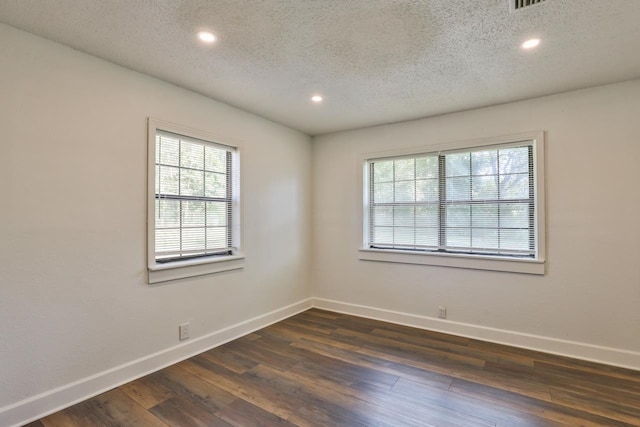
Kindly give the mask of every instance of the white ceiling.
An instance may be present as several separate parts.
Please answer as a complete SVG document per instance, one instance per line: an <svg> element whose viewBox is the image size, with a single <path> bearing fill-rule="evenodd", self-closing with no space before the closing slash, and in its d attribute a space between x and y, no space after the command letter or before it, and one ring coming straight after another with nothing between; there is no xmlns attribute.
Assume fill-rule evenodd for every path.
<svg viewBox="0 0 640 427"><path fill-rule="evenodd" d="M506 0L0 0L0 21L235 106L312 135L441 114L640 77L640 0L549 0L511 14ZM196 30L211 29L220 38L213 46L204 46L195 39ZM541 37L542 43L535 51L523 51L518 45L531 36ZM311 104L309 97L317 92L325 97L323 104Z"/></svg>

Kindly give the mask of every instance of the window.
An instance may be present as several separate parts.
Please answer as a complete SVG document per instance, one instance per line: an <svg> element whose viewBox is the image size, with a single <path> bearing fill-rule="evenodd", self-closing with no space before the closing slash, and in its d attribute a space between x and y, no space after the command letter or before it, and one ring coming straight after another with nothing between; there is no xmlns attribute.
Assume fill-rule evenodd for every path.
<svg viewBox="0 0 640 427"><path fill-rule="evenodd" d="M150 200L149 205L149 279L150 283L238 268L238 262L227 263L239 259L238 213L238 159L237 147L220 143L204 133L150 120L149 133ZM178 271L166 272L177 267ZM215 267L206 266L213 263Z"/></svg>
<svg viewBox="0 0 640 427"><path fill-rule="evenodd" d="M534 266L543 262L544 244L542 188L543 135L536 134L528 139L501 138L461 144L423 152L366 158L364 177L364 251L419 255L435 255L440 261L413 257L405 259L405 262L503 270L544 273L544 268ZM391 260L365 254L361 259ZM525 268L518 268L514 262L521 261ZM441 257L447 255L450 259L443 261ZM483 264L477 260L490 261Z"/></svg>

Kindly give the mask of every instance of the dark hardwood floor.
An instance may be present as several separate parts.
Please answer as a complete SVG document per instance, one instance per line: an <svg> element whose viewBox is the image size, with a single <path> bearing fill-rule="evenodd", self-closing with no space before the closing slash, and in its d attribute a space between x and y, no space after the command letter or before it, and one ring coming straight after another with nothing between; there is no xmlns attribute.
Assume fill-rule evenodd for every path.
<svg viewBox="0 0 640 427"><path fill-rule="evenodd" d="M640 426L640 372L623 369L329 312L313 309L115 389L30 424L29 427L74 426L363 426Z"/></svg>

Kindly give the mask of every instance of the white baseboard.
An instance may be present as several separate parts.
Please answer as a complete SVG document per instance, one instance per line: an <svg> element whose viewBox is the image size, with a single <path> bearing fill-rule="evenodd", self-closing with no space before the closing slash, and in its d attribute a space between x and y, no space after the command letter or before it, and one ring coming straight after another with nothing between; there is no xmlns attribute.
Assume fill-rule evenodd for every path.
<svg viewBox="0 0 640 427"><path fill-rule="evenodd" d="M99 373L7 406L0 408L0 426L8 426L17 427L35 420L158 370L297 314L312 307L347 314L476 339L607 364L636 370L640 370L640 353L617 349L486 327L354 304L318 298L309 298L206 335Z"/></svg>
<svg viewBox="0 0 640 427"><path fill-rule="evenodd" d="M313 306L317 308L347 314L398 324L480 340L559 355L636 370L640 370L640 353L631 351L529 334L469 324L372 307L318 298L313 298Z"/></svg>
<svg viewBox="0 0 640 427"><path fill-rule="evenodd" d="M7 406L0 408L0 426L20 426L33 421L136 379L255 331L306 310L312 307L312 299L307 299L239 323L209 334L113 368Z"/></svg>

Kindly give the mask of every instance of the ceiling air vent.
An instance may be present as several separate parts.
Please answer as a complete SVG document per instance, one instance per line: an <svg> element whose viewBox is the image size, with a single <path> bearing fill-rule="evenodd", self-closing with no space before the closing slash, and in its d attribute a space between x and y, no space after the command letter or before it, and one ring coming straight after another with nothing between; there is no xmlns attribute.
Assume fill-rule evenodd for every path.
<svg viewBox="0 0 640 427"><path fill-rule="evenodd" d="M514 12L525 8L531 6L544 2L546 0L509 0L511 12Z"/></svg>

